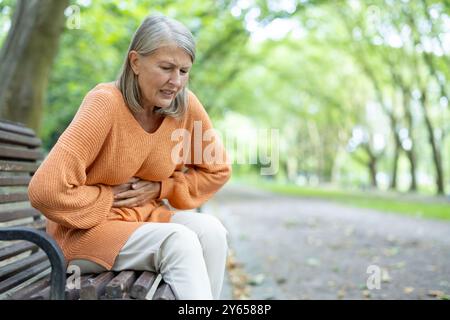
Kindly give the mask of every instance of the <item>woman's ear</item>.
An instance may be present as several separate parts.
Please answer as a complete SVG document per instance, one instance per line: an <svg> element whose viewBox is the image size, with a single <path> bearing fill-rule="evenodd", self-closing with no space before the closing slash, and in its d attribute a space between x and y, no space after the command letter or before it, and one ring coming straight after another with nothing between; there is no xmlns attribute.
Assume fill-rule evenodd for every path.
<svg viewBox="0 0 450 320"><path fill-rule="evenodd" d="M130 62L131 68L132 68L135 75L138 75L139 73L139 56L137 52L133 50L131 50L128 55L128 58Z"/></svg>

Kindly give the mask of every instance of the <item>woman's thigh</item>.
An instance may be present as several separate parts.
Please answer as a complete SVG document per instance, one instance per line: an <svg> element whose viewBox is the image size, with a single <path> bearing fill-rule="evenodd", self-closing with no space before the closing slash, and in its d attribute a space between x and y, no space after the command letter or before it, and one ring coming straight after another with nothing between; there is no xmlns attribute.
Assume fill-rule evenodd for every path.
<svg viewBox="0 0 450 320"><path fill-rule="evenodd" d="M158 272L159 250L163 242L171 235L175 232L184 231L183 228L188 228L196 233L200 241L207 240L208 236L222 234L226 237L227 231L219 220L214 216L210 214L190 211L177 211L172 217L171 222L167 223L163 223L149 222L138 228L130 237L120 251L111 270L117 271L124 270L145 270L154 272ZM81 273L100 273L106 271L104 267L94 262L83 259L79 259L70 261L69 265L76 265L81 269Z"/></svg>
<svg viewBox="0 0 450 320"><path fill-rule="evenodd" d="M198 236L200 238L209 233L214 235L223 234L227 235L228 232L219 219L211 214L205 213L201 213L190 211L178 211L171 217L171 223L179 224L183 225L188 228L195 232Z"/></svg>
<svg viewBox="0 0 450 320"><path fill-rule="evenodd" d="M120 251L115 260L112 270L116 271L125 270L144 270L157 272L159 268L158 266L159 250L163 242L171 235L176 232L185 232L187 227L180 224L172 223L163 223L149 222L138 228L130 237ZM81 273L100 273L106 271L104 267L92 261L83 259L78 259L70 261L69 265L76 265L81 269Z"/></svg>

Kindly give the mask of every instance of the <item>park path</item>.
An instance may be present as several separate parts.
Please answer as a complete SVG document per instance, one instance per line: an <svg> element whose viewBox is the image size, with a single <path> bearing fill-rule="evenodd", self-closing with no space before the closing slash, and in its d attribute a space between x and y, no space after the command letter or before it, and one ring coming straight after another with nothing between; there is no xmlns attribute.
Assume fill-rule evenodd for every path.
<svg viewBox="0 0 450 320"><path fill-rule="evenodd" d="M450 295L450 222L423 219L366 209L356 208L324 200L283 196L229 183L211 200L204 207L205 212L210 212L220 218L229 231L229 244L244 272L249 276L249 299L437 299ZM368 290L366 283L370 274L366 271L372 264L380 273L380 289ZM222 297L231 300L231 283L227 277Z"/></svg>

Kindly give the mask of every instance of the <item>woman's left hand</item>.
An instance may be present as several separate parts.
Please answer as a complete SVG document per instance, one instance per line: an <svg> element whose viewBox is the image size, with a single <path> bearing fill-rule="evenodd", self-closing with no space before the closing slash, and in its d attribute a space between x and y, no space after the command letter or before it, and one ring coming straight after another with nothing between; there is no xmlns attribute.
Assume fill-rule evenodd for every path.
<svg viewBox="0 0 450 320"><path fill-rule="evenodd" d="M130 189L122 192L115 195L113 205L113 207L134 207L141 206L149 202L158 198L160 194L161 186L161 182L156 182L139 179L139 181L133 183Z"/></svg>

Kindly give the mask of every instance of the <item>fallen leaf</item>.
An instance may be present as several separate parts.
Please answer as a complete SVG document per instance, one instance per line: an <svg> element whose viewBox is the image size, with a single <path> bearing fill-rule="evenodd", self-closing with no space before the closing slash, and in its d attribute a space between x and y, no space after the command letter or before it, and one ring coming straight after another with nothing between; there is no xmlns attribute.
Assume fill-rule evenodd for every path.
<svg viewBox="0 0 450 320"><path fill-rule="evenodd" d="M362 292L364 297L366 298L370 298L371 294L370 296L370 291L368 290L363 290L363 292Z"/></svg>
<svg viewBox="0 0 450 320"><path fill-rule="evenodd" d="M391 278L389 274L387 269L386 268L382 268L381 271L381 281L384 282L390 282L391 280Z"/></svg>
<svg viewBox="0 0 450 320"><path fill-rule="evenodd" d="M405 267L406 263L403 261L401 261L392 265L391 266L392 268L399 269L403 269Z"/></svg>
<svg viewBox="0 0 450 320"><path fill-rule="evenodd" d="M383 254L386 256L394 256L398 254L399 250L399 248L397 247L389 247L391 248L387 248L383 250Z"/></svg>
<svg viewBox="0 0 450 320"><path fill-rule="evenodd" d="M248 236L244 234L240 234L239 237L240 240L244 241L248 240Z"/></svg>
<svg viewBox="0 0 450 320"><path fill-rule="evenodd" d="M344 235L348 237L349 236L351 236L354 232L354 228L353 226L350 226L346 227L344 231Z"/></svg>
<svg viewBox="0 0 450 320"><path fill-rule="evenodd" d="M429 290L428 292L428 296L439 298L440 298L446 295L445 294L443 291L437 290Z"/></svg>
<svg viewBox="0 0 450 320"><path fill-rule="evenodd" d="M299 225L299 221L297 220L286 220L285 222L284 220L283 226L286 228L293 228L298 226Z"/></svg>
<svg viewBox="0 0 450 320"><path fill-rule="evenodd" d="M320 265L320 260L319 260L315 258L308 258L307 261L306 261L309 266L311 266L316 267Z"/></svg>
<svg viewBox="0 0 450 320"><path fill-rule="evenodd" d="M248 280L248 276L244 271L241 263L236 262L235 253L231 248L228 253L227 261L227 265L229 276L232 288L232 294L234 299L241 300L246 300L250 299L250 288L247 284Z"/></svg>
<svg viewBox="0 0 450 320"><path fill-rule="evenodd" d="M338 250L343 248L343 245L339 243L333 243L335 244L331 244L329 245L330 249L334 250Z"/></svg>
<svg viewBox="0 0 450 320"><path fill-rule="evenodd" d="M256 286L261 285L265 278L265 275L261 273L254 276L249 279L248 284L253 285L251 286Z"/></svg>
<svg viewBox="0 0 450 320"><path fill-rule="evenodd" d="M343 299L345 296L345 290L342 289L338 291L337 296L338 299Z"/></svg>
<svg viewBox="0 0 450 320"><path fill-rule="evenodd" d="M414 288L412 287L405 287L403 290L405 294L409 294L413 292L414 290Z"/></svg>
<svg viewBox="0 0 450 320"><path fill-rule="evenodd" d="M390 236L389 234L386 238L387 241L391 243L395 243L397 240L395 236L390 234Z"/></svg>

